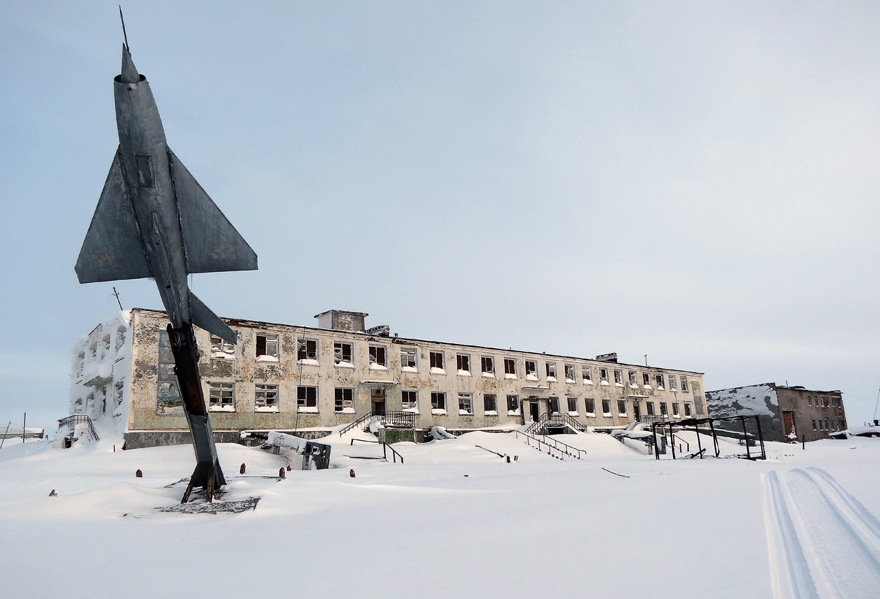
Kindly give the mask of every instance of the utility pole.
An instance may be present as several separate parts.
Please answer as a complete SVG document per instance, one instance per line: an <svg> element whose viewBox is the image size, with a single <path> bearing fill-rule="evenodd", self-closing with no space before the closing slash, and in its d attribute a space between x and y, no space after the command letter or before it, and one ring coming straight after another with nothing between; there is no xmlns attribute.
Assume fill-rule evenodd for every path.
<svg viewBox="0 0 880 599"><path fill-rule="evenodd" d="M9 429L11 425L11 420L10 420L6 428L3 439L1 440L0 441L0 448L1 450L4 442L5 444L5 438L7 437Z"/></svg>
<svg viewBox="0 0 880 599"><path fill-rule="evenodd" d="M26 428L26 412L24 412L24 417L22 433L22 440L23 444L25 442Z"/></svg>
<svg viewBox="0 0 880 599"><path fill-rule="evenodd" d="M113 294L117 300L118 306L119 304L120 311L124 311L120 300L118 291L116 289L114 285L113 287Z"/></svg>

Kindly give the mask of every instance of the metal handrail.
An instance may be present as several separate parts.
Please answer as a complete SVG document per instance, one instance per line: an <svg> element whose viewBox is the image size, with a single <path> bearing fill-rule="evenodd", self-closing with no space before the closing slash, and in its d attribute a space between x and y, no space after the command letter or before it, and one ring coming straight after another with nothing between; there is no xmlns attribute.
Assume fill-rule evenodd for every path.
<svg viewBox="0 0 880 599"><path fill-rule="evenodd" d="M383 446L383 457L387 462L387 454L386 449L391 449L393 456L393 460L395 464L398 456L401 460L401 463L404 464L404 459L402 455L397 452L394 448L383 442L377 440L361 439L352 439L350 445L353 445L354 441L362 442L380 444Z"/></svg>
<svg viewBox="0 0 880 599"><path fill-rule="evenodd" d="M74 428L76 424L84 422L88 425L89 432L95 441L99 441L99 437L89 416L85 414L73 414L58 420L58 428L60 429L66 426L72 429Z"/></svg>
<svg viewBox="0 0 880 599"><path fill-rule="evenodd" d="M524 431L532 435L544 425L555 422L561 423L569 426L579 432L585 433L589 432L588 428L569 415L562 413L544 413L537 421L533 421L531 425Z"/></svg>
<svg viewBox="0 0 880 599"><path fill-rule="evenodd" d="M411 412L401 411L395 411L385 410L383 411L376 411L373 415L384 419L386 425L396 426L400 425L414 427L415 425L415 414Z"/></svg>
<svg viewBox="0 0 880 599"><path fill-rule="evenodd" d="M562 454L578 459L582 459L581 454L586 455L587 451L573 447L550 437L549 442L546 435L541 435L543 440L534 435L524 431L515 431L515 439L519 434L523 434L527 438L527 443L530 447L533 440L538 444L536 448L541 451L541 444L548 446L548 454L553 455L549 450L554 450ZM564 447L561 450L559 446Z"/></svg>
<svg viewBox="0 0 880 599"><path fill-rule="evenodd" d="M686 450L686 451L690 451L689 447L689 443L676 434L673 433L673 437L678 440L685 444Z"/></svg>
<svg viewBox="0 0 880 599"><path fill-rule="evenodd" d="M532 434L542 426L548 419L548 415L549 414L545 413L540 416L538 420L534 421L523 431L527 434Z"/></svg>
<svg viewBox="0 0 880 599"><path fill-rule="evenodd" d="M550 416L549 421L552 422L561 422L569 426L579 432L588 432L587 427L568 414L562 413L557 413Z"/></svg>
<svg viewBox="0 0 880 599"><path fill-rule="evenodd" d="M374 417L373 413L367 413L357 419L353 422L348 424L338 432L340 437L345 433L354 428L360 424L364 423L365 421Z"/></svg>

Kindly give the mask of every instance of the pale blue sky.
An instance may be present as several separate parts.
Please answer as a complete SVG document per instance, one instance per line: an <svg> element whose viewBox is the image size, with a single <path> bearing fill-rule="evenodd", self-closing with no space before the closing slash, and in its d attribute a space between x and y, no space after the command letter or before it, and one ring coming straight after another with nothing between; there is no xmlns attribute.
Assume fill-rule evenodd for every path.
<svg viewBox="0 0 880 599"><path fill-rule="evenodd" d="M626 361L702 371L708 389L772 381L843 391L851 423L871 417L880 384L880 258L880 5L875 2L502 2L141 2L123 6L133 60L152 85L171 147L260 256L259 272L196 275L193 289L217 314L312 326L314 314L332 308L369 312L368 325L385 324L405 336L590 357L615 350ZM0 355L0 423L22 416L48 427L66 412L70 355L76 340L117 309L109 284L78 285L73 267L117 144L111 79L119 72L121 35L115 3L6 1L0 7L0 179L3 319ZM162 307L152 281L115 282L125 307Z"/></svg>

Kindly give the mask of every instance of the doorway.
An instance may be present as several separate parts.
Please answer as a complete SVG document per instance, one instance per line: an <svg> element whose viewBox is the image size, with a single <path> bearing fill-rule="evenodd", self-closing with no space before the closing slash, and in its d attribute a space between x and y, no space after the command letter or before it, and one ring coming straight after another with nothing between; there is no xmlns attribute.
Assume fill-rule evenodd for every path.
<svg viewBox="0 0 880 599"><path fill-rule="evenodd" d="M530 414L532 422L537 422L539 419L539 406L537 400L532 400L529 402L530 408Z"/></svg>
<svg viewBox="0 0 880 599"><path fill-rule="evenodd" d="M384 415L385 411L385 388L374 388L371 391L372 415Z"/></svg>
<svg viewBox="0 0 880 599"><path fill-rule="evenodd" d="M641 416L639 401L634 399L633 404L633 409L634 421L636 422L640 422Z"/></svg>
<svg viewBox="0 0 880 599"><path fill-rule="evenodd" d="M782 416L783 414L784 433L787 438L794 433L796 435L794 423L794 412L790 411L783 411Z"/></svg>

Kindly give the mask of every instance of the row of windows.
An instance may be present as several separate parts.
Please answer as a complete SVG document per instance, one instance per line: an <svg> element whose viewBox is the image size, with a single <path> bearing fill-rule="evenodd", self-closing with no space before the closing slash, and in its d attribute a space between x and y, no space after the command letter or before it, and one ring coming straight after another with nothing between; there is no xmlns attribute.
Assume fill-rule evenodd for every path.
<svg viewBox="0 0 880 599"><path fill-rule="evenodd" d="M99 361L104 359L111 351L111 336L109 333L100 340L96 340L90 344L88 352L89 356L89 361ZM115 351L118 353L121 347L125 344L127 327L121 326L116 330L115 347ZM86 352L82 351L77 354L77 376L82 376L86 359Z"/></svg>
<svg viewBox="0 0 880 599"><path fill-rule="evenodd" d="M816 407L829 408L829 398L825 397L821 398L817 396L808 396L808 405L812 407ZM830 403L832 407L842 407L842 403L840 398L831 398Z"/></svg>
<svg viewBox="0 0 880 599"><path fill-rule="evenodd" d="M845 429L845 424L843 420L829 420L827 419L823 420L812 420L812 427L813 431L837 431Z"/></svg>
<svg viewBox="0 0 880 599"><path fill-rule="evenodd" d="M210 383L209 406L216 409L234 409L234 384L224 382ZM255 409L261 409L278 410L278 385L270 384L255 384ZM318 386L297 386L297 408L307 411L316 411L318 406ZM354 390L350 388L335 388L334 411L339 413L352 412L354 407L353 400ZM465 415L474 413L473 393L457 393L459 414ZM403 409L418 409L418 390L403 390L401 397ZM430 393L431 410L447 410L447 393L434 391ZM497 414L498 406L497 394L482 394L484 414ZM506 404L508 412L519 412L520 402L518 395L506 395ZM566 397L567 409L570 414L579 414L580 399L576 397ZM591 398L584 398L583 405L587 416L595 415L595 400ZM612 416L612 400L602 399L601 404L603 416ZM627 416L627 400L616 400L618 416ZM550 411L556 413L560 411L559 397L548 397ZM646 415L655 416L655 401L645 401ZM666 402L658 402L659 415L668 416L670 407ZM678 402L671 402L671 415L680 416L680 406ZM691 416L691 404L687 402L683 403L685 416Z"/></svg>
<svg viewBox="0 0 880 599"><path fill-rule="evenodd" d="M669 375L641 372L641 385L646 388L677 390L688 393L688 381L686 376ZM279 356L278 334L256 334L256 357L277 360ZM353 343L337 341L334 345L334 363L338 366L353 367ZM297 360L318 362L318 339L301 339L298 343ZM234 346L216 336L211 336L212 357L225 359L234 358ZM379 345L370 345L368 353L371 367L388 368L387 347ZM400 353L401 369L415 371L418 367L418 349L403 347ZM609 375L613 376L614 384L624 386L624 369L598 367L599 383L609 384ZM446 357L443 351L430 351L429 356L429 366L432 373L446 374ZM459 375L472 376L472 354L458 353L456 357L456 370ZM492 378L496 377L496 357L483 354L480 358L480 375ZM504 357L502 361L504 378L519 378L517 359ZM527 380L538 380L538 360L524 360L524 375ZM557 381L557 363L546 361L544 365L544 373L548 381ZM563 373L566 382L576 383L576 364L565 363ZM581 380L589 385L593 383L593 367L581 364ZM626 370L627 382L632 387L638 386L638 371Z"/></svg>

